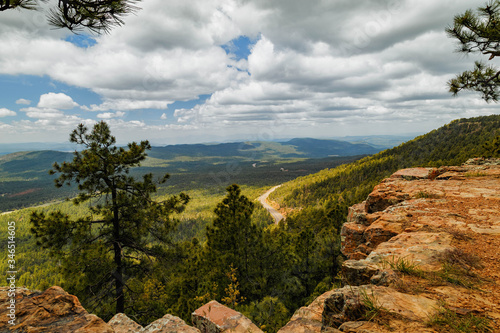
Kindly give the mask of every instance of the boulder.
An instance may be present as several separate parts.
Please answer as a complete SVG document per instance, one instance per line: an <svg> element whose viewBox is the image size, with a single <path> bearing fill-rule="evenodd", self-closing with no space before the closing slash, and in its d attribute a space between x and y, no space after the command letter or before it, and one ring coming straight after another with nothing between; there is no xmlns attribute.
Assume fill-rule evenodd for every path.
<svg viewBox="0 0 500 333"><path fill-rule="evenodd" d="M422 296L405 294L384 286L347 286L343 288L335 290L325 301L323 316L323 325L326 327L340 328L345 322L365 321L367 312L374 307L408 321L415 321L422 322L429 319L439 307L439 302Z"/></svg>
<svg viewBox="0 0 500 333"><path fill-rule="evenodd" d="M368 253L375 248L380 244L388 241L392 238L400 233L404 230L404 224L386 219L382 217L376 221L365 230L364 237L367 245L369 249Z"/></svg>
<svg viewBox="0 0 500 333"><path fill-rule="evenodd" d="M369 225L366 214L365 206L366 208L366 202L361 202L363 203L356 204L350 207L349 207L348 211L347 222L350 223L354 223L364 225Z"/></svg>
<svg viewBox="0 0 500 333"><path fill-rule="evenodd" d="M342 284L356 286L369 284L372 277L377 274L380 269L378 266L371 263L365 260L346 260L342 265Z"/></svg>
<svg viewBox="0 0 500 333"><path fill-rule="evenodd" d="M383 211L388 207L411 198L408 193L404 193L390 182L383 182L375 187L374 190L369 194L367 199L365 203L365 209L367 213L372 213L376 212Z"/></svg>
<svg viewBox="0 0 500 333"><path fill-rule="evenodd" d="M192 315L192 321L194 326L204 333L219 333L223 332L230 333L264 333L246 317L240 313L221 304L216 301L211 301L194 311Z"/></svg>
<svg viewBox="0 0 500 333"><path fill-rule="evenodd" d="M322 322L325 327L339 328L344 323L350 321L362 320L366 309L361 300L360 287L356 286L348 286L343 288L335 290L325 301L324 308L322 315Z"/></svg>
<svg viewBox="0 0 500 333"><path fill-rule="evenodd" d="M323 312L325 299L329 297L334 291L328 291L318 297L308 306L302 307L296 310L294 314L286 326L285 326L278 331L278 333L286 333L317 332L321 332L322 324L322 314Z"/></svg>
<svg viewBox="0 0 500 333"><path fill-rule="evenodd" d="M138 324L123 313L117 313L109 322L108 320L108 325L112 327L115 333L133 333L140 332L143 328L142 326Z"/></svg>
<svg viewBox="0 0 500 333"><path fill-rule="evenodd" d="M10 325L5 318L7 318L7 303L11 301L8 295L9 288L0 288L0 316L2 319L0 322L0 332L8 332L12 333L31 332L72 333L114 333L112 327L96 316L87 312L81 305L77 297L69 294L59 287L55 286L48 289L44 292L35 292L20 288L16 289L16 316L15 325Z"/></svg>
<svg viewBox="0 0 500 333"><path fill-rule="evenodd" d="M163 317L153 322L147 326L142 330L137 332L144 333L200 333L199 329L192 327L186 324L185 321L175 316L168 314Z"/></svg>
<svg viewBox="0 0 500 333"><path fill-rule="evenodd" d="M452 236L444 232L437 233L421 232L414 232L408 233L404 232L394 237L390 240L379 245L376 250L370 253L366 260L374 264L384 262L395 262L398 260L403 259L408 263L415 266L415 268L426 271L436 271L442 268L441 258L444 253L453 249L451 245L452 241Z"/></svg>
<svg viewBox="0 0 500 333"><path fill-rule="evenodd" d="M362 225L354 223L344 223L342 227L340 235L341 237L341 249L342 253L351 259L350 255L355 252L359 245L365 243L364 231L366 230L366 227Z"/></svg>
<svg viewBox="0 0 500 333"><path fill-rule="evenodd" d="M428 179L432 177L430 176L436 174L437 169L433 168L406 168L408 169L403 169L399 170L393 174L392 174L390 178L397 179L402 179L411 181L413 180L424 179Z"/></svg>

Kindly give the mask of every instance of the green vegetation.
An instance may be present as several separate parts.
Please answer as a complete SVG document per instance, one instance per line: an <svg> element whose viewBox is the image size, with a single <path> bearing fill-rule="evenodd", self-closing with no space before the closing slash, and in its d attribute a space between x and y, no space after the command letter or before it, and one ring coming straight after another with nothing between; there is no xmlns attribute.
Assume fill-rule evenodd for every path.
<svg viewBox="0 0 500 333"><path fill-rule="evenodd" d="M373 290L371 290L371 294L368 294L368 291L365 289L360 289L361 301L364 307L364 312L363 316L365 320L371 321L375 319L376 317L380 316L382 312L387 311L380 303L374 294Z"/></svg>
<svg viewBox="0 0 500 333"><path fill-rule="evenodd" d="M47 19L50 25L57 28L66 28L75 32L87 29L95 33L108 33L112 27L124 25L123 16L134 12L139 8L134 5L141 0L114 0L100 1L96 4L94 1L72 0L59 0L57 6L52 6L48 12ZM36 10L41 8L40 3L36 0L0 0L0 12L11 9L19 9Z"/></svg>
<svg viewBox="0 0 500 333"><path fill-rule="evenodd" d="M438 199L442 197L439 194L426 192L427 191L420 191L415 194L415 198L420 199L420 198L433 199Z"/></svg>
<svg viewBox="0 0 500 333"><path fill-rule="evenodd" d="M468 54L473 53L479 53L489 57L490 61L500 55L500 38L498 24L500 17L500 0L492 0L483 7L479 7L476 12L469 10L462 14L458 15L454 18L454 24L446 29L447 34L458 41L459 46L458 51ZM498 101L499 95L498 89L500 85L500 71L495 67L476 60L474 70L464 72L448 82L450 92L456 95L462 90L469 90L479 92L484 100L489 101Z"/></svg>
<svg viewBox="0 0 500 333"><path fill-rule="evenodd" d="M393 270L404 274L428 280L429 283L437 285L450 284L461 286L467 288L473 288L479 283L479 279L472 269L481 269L482 267L478 258L459 249L445 251L441 258L442 264L441 270L429 272L424 271L414 262L404 257L386 259L382 262Z"/></svg>
<svg viewBox="0 0 500 333"><path fill-rule="evenodd" d="M480 281L479 277L474 273L474 269L481 269L482 267L478 257L465 252L459 249L454 249L445 252L441 258L443 262L441 271L436 272L438 278L445 282L469 288L474 288Z"/></svg>
<svg viewBox="0 0 500 333"><path fill-rule="evenodd" d="M396 259L394 256L392 258L384 261L384 263L388 264L391 269L395 271L397 271L403 274L416 276L419 277L423 276L423 272L418 266L418 265L411 260L404 257L400 257Z"/></svg>
<svg viewBox="0 0 500 333"><path fill-rule="evenodd" d="M106 122L98 122L90 132L82 123L70 134L70 141L85 147L83 151L74 153L73 161L54 164L51 174L60 174L56 181L56 187L77 184L79 193L73 200L73 204L89 203L89 215L76 219L60 211L55 211L48 214L36 211L31 214L32 232L42 248L49 249L51 254L61 261L62 272L69 292L79 295L82 302L104 313L111 303L116 302L115 314L124 312L126 303L130 300L133 289L128 285L128 281L140 275L150 267L151 260L164 255L170 239L169 234L174 228L175 223L170 216L173 212L181 213L189 200L188 196L182 193L162 201L152 200L151 195L156 192L156 185L151 174L144 175L141 181L128 175L130 168L139 165L146 157L146 151L151 148L147 141L128 143L128 149L115 147L116 140L111 134ZM169 178L167 174L159 181L164 182Z"/></svg>

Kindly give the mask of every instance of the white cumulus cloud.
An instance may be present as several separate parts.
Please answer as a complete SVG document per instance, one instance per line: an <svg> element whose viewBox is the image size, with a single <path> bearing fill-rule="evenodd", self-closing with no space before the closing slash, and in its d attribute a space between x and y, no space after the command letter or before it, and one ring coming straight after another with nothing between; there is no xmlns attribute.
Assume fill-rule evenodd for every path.
<svg viewBox="0 0 500 333"><path fill-rule="evenodd" d="M26 105L30 105L31 103L31 101L26 99L21 98L21 99L16 100L16 104Z"/></svg>
<svg viewBox="0 0 500 333"><path fill-rule="evenodd" d="M125 114L125 112L124 112L119 111L114 113L110 112L101 113L97 115L97 118L102 119L109 119L123 117Z"/></svg>
<svg viewBox="0 0 500 333"><path fill-rule="evenodd" d="M197 137L204 141L227 134L236 136L265 131L288 137L297 135L322 136L428 131L456 118L500 112L498 106L486 104L475 95L463 94L454 99L447 91L446 82L456 74L471 67L475 57L466 58L455 53L456 45L443 31L457 13L484 5L485 0L459 0L453 1L415 0L336 0L316 1L294 0L149 0L138 3L142 10L125 18L125 24L106 35L96 36L96 45L82 48L64 40L68 31L49 29L43 16L36 12L12 11L3 13L0 25L0 75L26 75L47 76L56 84L60 82L96 93L102 103L79 101L83 116L70 116L70 110L79 106L71 97L63 93L49 92L42 95L36 107L21 109L28 116L51 126L90 120L85 118L108 119L117 131L128 135L134 131L159 137L171 135L170 139ZM227 54L221 46L232 44L240 36L247 36L254 41L248 59L235 59L234 54ZM154 122L165 117L164 111L175 103L196 100L202 95L209 97L200 104L175 110L172 124L156 126ZM28 100L18 99L17 104L30 105ZM127 111L127 121L120 119ZM24 126L20 120L15 126Z"/></svg>
<svg viewBox="0 0 500 333"><path fill-rule="evenodd" d="M6 108L0 108L0 117L13 116L17 115L15 114L17 113Z"/></svg>
<svg viewBox="0 0 500 333"><path fill-rule="evenodd" d="M75 107L79 106L71 97L63 93L53 93L52 92L45 94L41 95L39 102L37 106L38 108L57 109L71 109Z"/></svg>

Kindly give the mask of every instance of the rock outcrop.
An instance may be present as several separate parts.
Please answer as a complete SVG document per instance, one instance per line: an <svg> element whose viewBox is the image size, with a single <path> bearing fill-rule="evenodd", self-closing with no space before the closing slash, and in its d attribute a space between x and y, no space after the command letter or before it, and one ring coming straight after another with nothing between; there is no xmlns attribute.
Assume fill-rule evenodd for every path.
<svg viewBox="0 0 500 333"><path fill-rule="evenodd" d="M444 313L452 313L458 318L477 318L492 331L500 331L500 292L497 287L500 282L500 188L500 160L475 159L459 167L425 168L404 169L397 172L377 185L365 202L350 207L348 219L341 232L343 253L348 259L343 263L342 272L344 287L336 290L325 301L322 322L323 328L332 327L344 332L431 332L446 331L450 328L438 328L432 321Z"/></svg>
<svg viewBox="0 0 500 333"><path fill-rule="evenodd" d="M194 311L192 315L192 321L195 327L196 327L203 333L223 333L221 332L230 333L264 333L260 329L247 318L240 313L221 304L216 301L211 301Z"/></svg>
<svg viewBox="0 0 500 333"><path fill-rule="evenodd" d="M62 288L54 286L42 293L21 288L16 288L16 314L15 325L9 324L7 318L7 306L10 301L7 288L0 288L0 332L19 333L24 332L79 333L114 333L114 330L100 318L87 312L81 305L78 298L65 292Z"/></svg>
<svg viewBox="0 0 500 333"><path fill-rule="evenodd" d="M143 328L142 326L138 324L123 313L117 313L109 322L108 320L108 325L110 325L113 329L115 333L133 333L140 332L144 329Z"/></svg>
<svg viewBox="0 0 500 333"><path fill-rule="evenodd" d="M334 291L328 291L317 298L308 306L302 307L296 311L286 326L285 326L278 331L278 333L306 333L321 332L322 326L322 316L324 308L325 300L331 296ZM330 332L334 332L333 330Z"/></svg>
<svg viewBox="0 0 500 333"><path fill-rule="evenodd" d="M143 330L139 331L141 333L200 333L200 330L197 329L188 325L181 319L177 317L168 314L163 317L146 326Z"/></svg>

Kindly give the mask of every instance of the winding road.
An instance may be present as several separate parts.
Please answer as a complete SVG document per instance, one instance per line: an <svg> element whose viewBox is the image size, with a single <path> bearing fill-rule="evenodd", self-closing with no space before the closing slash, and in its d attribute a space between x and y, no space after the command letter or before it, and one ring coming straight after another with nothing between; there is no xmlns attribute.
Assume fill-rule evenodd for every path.
<svg viewBox="0 0 500 333"><path fill-rule="evenodd" d="M267 199L270 194L282 185L279 185L272 188L259 197L258 198L258 199L265 209L270 213L273 218L275 222L275 224L278 224L284 217L280 212L267 203Z"/></svg>

